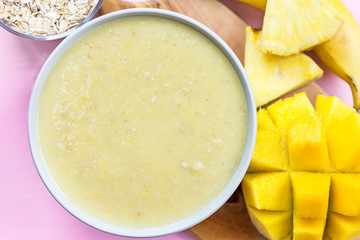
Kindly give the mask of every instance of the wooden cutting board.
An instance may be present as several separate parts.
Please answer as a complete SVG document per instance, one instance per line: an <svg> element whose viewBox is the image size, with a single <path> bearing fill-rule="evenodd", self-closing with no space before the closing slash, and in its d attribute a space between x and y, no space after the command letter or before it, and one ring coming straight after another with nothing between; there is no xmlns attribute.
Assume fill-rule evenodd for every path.
<svg viewBox="0 0 360 240"><path fill-rule="evenodd" d="M216 33L231 47L242 63L244 62L245 36L245 29L247 25L242 19L220 2L216 0L152 0L144 2L129 2L121 0L104 0L99 13L101 15L122 9L143 7L148 8L157 8L175 11L193 18L204 24ZM255 240L266 239L258 233L258 232L252 224L248 215L240 187L233 195L226 204L210 217L189 230L201 240L235 240L240 239L245 240L250 239ZM328 95L323 89L315 83L312 83L286 95L281 98L285 98L299 92L306 92L311 102L314 104L318 94Z"/></svg>

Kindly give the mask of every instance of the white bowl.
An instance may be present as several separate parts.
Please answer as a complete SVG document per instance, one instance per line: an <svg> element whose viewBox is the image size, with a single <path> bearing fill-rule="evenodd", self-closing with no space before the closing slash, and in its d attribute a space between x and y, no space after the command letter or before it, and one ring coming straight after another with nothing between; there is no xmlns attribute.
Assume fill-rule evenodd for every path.
<svg viewBox="0 0 360 240"><path fill-rule="evenodd" d="M59 203L71 214L87 224L93 227L106 232L118 235L136 237L151 237L165 235L181 231L189 228L199 223L208 217L221 207L229 198L238 187L246 172L250 162L255 143L257 123L256 120L256 107L251 87L244 70L239 60L227 44L217 35L208 28L200 23L186 16L170 11L155 9L140 9L135 9L123 10L102 16L82 26L75 31L60 44L52 53L43 66L38 76L33 89L30 101L28 116L28 132L30 147L35 165L42 180L50 192ZM73 204L62 191L57 184L52 176L42 155L38 141L38 114L39 104L43 87L50 72L64 52L76 41L85 34L101 25L105 24L112 21L133 16L152 16L164 18L180 22L200 32L213 42L226 56L233 66L241 82L246 101L248 118L247 134L245 148L241 159L232 177L225 187L210 203L194 214L186 218L173 223L157 227L135 229L112 225L104 222L91 216Z"/></svg>

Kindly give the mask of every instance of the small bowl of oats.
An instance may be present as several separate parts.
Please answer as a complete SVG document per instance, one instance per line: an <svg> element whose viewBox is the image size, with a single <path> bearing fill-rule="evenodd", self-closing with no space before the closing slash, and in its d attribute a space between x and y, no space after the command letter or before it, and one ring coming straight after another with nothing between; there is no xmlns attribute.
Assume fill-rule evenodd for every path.
<svg viewBox="0 0 360 240"><path fill-rule="evenodd" d="M0 26L14 34L26 38L36 40L51 40L63 38L67 36L77 28L85 23L90 21L99 10L103 0L2 0L0 3Z"/></svg>

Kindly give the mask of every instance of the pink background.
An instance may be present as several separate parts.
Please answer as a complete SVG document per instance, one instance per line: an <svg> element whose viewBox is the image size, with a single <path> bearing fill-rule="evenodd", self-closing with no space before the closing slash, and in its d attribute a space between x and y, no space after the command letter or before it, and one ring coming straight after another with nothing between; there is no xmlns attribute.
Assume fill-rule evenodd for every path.
<svg viewBox="0 0 360 240"><path fill-rule="evenodd" d="M21 239L51 240L64 239L111 240L128 238L115 236L93 229L72 216L60 206L48 192L38 175L32 160L28 146L27 131L27 111L32 88L38 73L48 56L60 41L53 41L43 42L24 39L11 34L1 28L0 33L0 239L14 240ZM324 77L317 82L332 95L338 96L352 106L352 97L348 85L327 70L320 62L319 64L325 71ZM221 0L230 8L251 25L260 27L263 12L233 0ZM355 16L360 24L360 2L356 0L343 0ZM195 239L188 231L153 239L166 240Z"/></svg>

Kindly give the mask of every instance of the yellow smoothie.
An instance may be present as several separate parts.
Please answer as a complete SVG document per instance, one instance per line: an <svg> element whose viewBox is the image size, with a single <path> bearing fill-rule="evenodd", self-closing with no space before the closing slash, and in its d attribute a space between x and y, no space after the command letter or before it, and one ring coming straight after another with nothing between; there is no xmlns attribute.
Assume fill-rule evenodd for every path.
<svg viewBox="0 0 360 240"><path fill-rule="evenodd" d="M108 223L131 228L151 227L165 225L190 216L208 204L224 187L230 179L243 153L247 131L247 112L243 90L237 75L228 59L213 43L200 33L185 25L171 20L152 17L131 17L105 24L85 35L69 48L52 70L43 89L39 111L39 144L48 167L58 185L73 203L87 213Z"/></svg>

